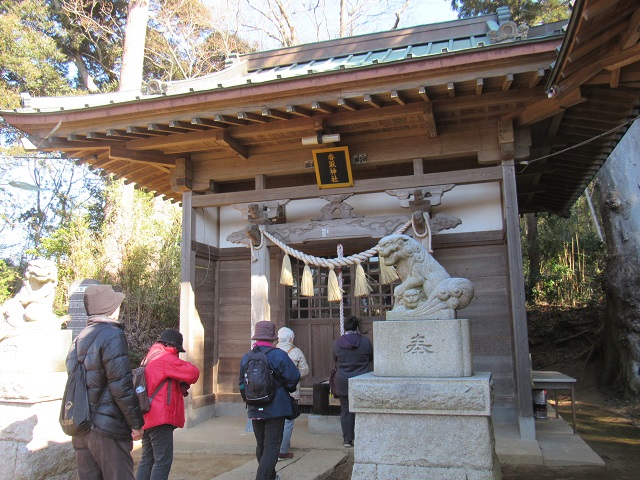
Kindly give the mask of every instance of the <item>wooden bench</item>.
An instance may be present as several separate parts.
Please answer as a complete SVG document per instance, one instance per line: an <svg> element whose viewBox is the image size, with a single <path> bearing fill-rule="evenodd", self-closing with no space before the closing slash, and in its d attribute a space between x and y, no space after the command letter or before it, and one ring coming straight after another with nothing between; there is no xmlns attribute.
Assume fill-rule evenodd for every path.
<svg viewBox="0 0 640 480"><path fill-rule="evenodd" d="M571 403L573 433L577 434L576 418L575 395L575 387L576 379L556 371L532 371L532 377L533 389L542 390L553 391L555 404L556 418L558 418L558 408L557 391L568 391L570 396Z"/></svg>

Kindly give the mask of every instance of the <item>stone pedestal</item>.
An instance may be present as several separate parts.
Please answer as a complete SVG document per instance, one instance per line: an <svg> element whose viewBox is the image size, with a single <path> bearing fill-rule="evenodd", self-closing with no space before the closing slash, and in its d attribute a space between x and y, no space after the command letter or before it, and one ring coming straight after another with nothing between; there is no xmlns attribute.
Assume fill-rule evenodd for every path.
<svg viewBox="0 0 640 480"><path fill-rule="evenodd" d="M75 477L75 454L71 445L71 438L63 433L58 423L61 401L67 377L65 359L71 344L72 330L44 330L16 329L2 332L7 336L0 342L0 466L0 480L70 479Z"/></svg>
<svg viewBox="0 0 640 480"><path fill-rule="evenodd" d="M468 319L454 319L450 320L402 321L379 321L373 323L374 333L374 371L376 376L425 377L463 377L472 375L472 364L470 338L470 323Z"/></svg>
<svg viewBox="0 0 640 480"><path fill-rule="evenodd" d="M472 373L469 320L461 319L449 320L374 322L374 372L350 379L349 384L350 409L356 413L353 480L427 479L432 480L496 480L502 478L495 451L495 442L491 417L492 394L491 373Z"/></svg>

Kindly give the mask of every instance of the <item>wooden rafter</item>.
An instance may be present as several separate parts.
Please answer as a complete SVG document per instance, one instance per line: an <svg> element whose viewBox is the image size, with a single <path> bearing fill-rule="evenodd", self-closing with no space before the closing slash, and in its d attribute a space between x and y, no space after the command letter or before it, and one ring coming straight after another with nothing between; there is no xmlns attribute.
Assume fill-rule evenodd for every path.
<svg viewBox="0 0 640 480"><path fill-rule="evenodd" d="M377 109L383 108L382 107L382 105L380 101L369 94L365 94L363 98L363 101L368 104Z"/></svg>
<svg viewBox="0 0 640 480"><path fill-rule="evenodd" d="M315 101L316 102L312 102L312 109L313 111L317 111L323 113L332 113L336 110L334 108L326 104L326 103Z"/></svg>
<svg viewBox="0 0 640 480"><path fill-rule="evenodd" d="M406 101L403 97L401 93L396 90L392 90L390 95L392 100L393 100L400 105L406 105Z"/></svg>
<svg viewBox="0 0 640 480"><path fill-rule="evenodd" d="M187 129L172 127L171 126L158 123L150 123L147 127L149 131L154 132L174 133L187 132Z"/></svg>
<svg viewBox="0 0 640 480"><path fill-rule="evenodd" d="M164 167L167 172L166 167L175 165L175 156L168 156L158 151L150 151L142 152L121 148L112 147L109 151L109 156L112 158L130 161L136 163L142 163L154 166L155 167Z"/></svg>
<svg viewBox="0 0 640 480"><path fill-rule="evenodd" d="M357 111L357 107L348 99L344 98L338 98L338 106L339 106L347 110L353 111Z"/></svg>
<svg viewBox="0 0 640 480"><path fill-rule="evenodd" d="M637 8L634 12L629 22L626 32L621 36L619 44L621 50L623 51L637 44L640 40L640 9Z"/></svg>
<svg viewBox="0 0 640 480"><path fill-rule="evenodd" d="M169 127L172 129L180 129L184 131L198 131L207 130L206 126L195 124L191 122L179 121L175 120L171 120L169 123ZM176 133L177 130L173 132L171 133Z"/></svg>
<svg viewBox="0 0 640 480"><path fill-rule="evenodd" d="M302 107L294 105L287 105L286 108L286 112L290 114L304 117L308 117L312 116L312 112Z"/></svg>
<svg viewBox="0 0 640 480"><path fill-rule="evenodd" d="M504 79L502 83L502 91L505 92L509 90L510 89L513 82L514 78L513 74L509 73L510 74L505 75Z"/></svg>
<svg viewBox="0 0 640 480"><path fill-rule="evenodd" d="M251 112L239 112L238 115L238 119L252 122L261 123L268 123L270 119L266 116L260 115L255 114Z"/></svg>
<svg viewBox="0 0 640 480"><path fill-rule="evenodd" d="M221 129L227 127L227 125L223 123L207 119L196 117L195 117L191 119L191 124Z"/></svg>
<svg viewBox="0 0 640 480"><path fill-rule="evenodd" d="M291 118L289 114L281 112L277 110L265 108L263 109L262 110L262 115L266 117L281 120L287 120Z"/></svg>
<svg viewBox="0 0 640 480"><path fill-rule="evenodd" d="M247 125L248 121L237 118L232 117L228 115L222 115L216 114L213 118L215 122L227 124L232 125Z"/></svg>

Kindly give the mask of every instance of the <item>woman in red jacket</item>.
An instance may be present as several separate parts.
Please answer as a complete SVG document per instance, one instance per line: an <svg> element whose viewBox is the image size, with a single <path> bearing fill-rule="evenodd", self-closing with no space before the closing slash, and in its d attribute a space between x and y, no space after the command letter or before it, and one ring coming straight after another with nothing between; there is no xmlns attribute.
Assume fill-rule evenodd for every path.
<svg viewBox="0 0 640 480"><path fill-rule="evenodd" d="M145 374L148 392L157 392L153 398L150 411L144 415L144 434L142 440L142 455L137 472L136 480L164 480L168 479L173 459L173 431L184 426L185 420L184 401L183 396L187 396L189 387L199 379L199 370L196 366L179 358L179 352L184 352L182 334L176 330L168 329L163 331L156 343L153 344L145 358L146 363Z"/></svg>

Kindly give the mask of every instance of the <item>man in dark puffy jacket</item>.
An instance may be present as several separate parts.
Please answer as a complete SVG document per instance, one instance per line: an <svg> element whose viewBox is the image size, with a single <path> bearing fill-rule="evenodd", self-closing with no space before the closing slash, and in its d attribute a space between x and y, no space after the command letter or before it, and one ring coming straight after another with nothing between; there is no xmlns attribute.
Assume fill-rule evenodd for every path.
<svg viewBox="0 0 640 480"><path fill-rule="evenodd" d="M84 292L84 303L88 318L87 325L76 339L66 359L67 372L71 372L79 356L85 355L86 381L92 419L92 428L87 434L72 437L72 444L76 453L79 480L134 480L134 464L131 455L133 441L142 438L143 418L133 384L132 371L128 355L128 347L122 324L118 321L120 309L125 294L113 290L112 285L91 285Z"/></svg>
<svg viewBox="0 0 640 480"><path fill-rule="evenodd" d="M255 480L275 480L279 478L275 470L278 459L278 455L283 435L285 417L292 417L292 407L289 392L294 392L300 379L300 372L287 353L272 346L277 339L275 324L269 321L260 321L255 324L255 333L252 338L255 342L253 347L261 350L266 356L278 384L273 400L269 404L258 406L248 404L248 416L252 421L253 429L257 444L256 449L256 455L258 462L258 467ZM243 373L248 360L248 353L242 357L240 368L239 386L244 399L244 391L245 387Z"/></svg>

